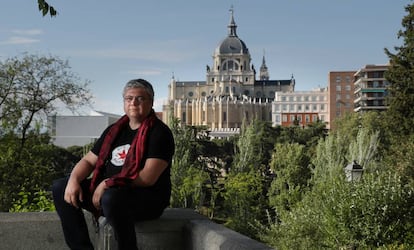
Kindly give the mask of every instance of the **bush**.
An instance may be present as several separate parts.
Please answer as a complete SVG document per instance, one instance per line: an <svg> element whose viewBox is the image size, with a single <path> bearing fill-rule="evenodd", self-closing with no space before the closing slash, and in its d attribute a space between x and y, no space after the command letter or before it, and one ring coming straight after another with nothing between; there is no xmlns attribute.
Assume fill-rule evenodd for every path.
<svg viewBox="0 0 414 250"><path fill-rule="evenodd" d="M392 249L407 249L414 246L414 185L404 185L399 176L391 173L386 173L381 175L373 174L365 175L362 181L357 183L348 183L339 178L315 189L306 196L292 211L279 214L279 221L275 221L272 225L265 230L262 240L280 249L338 249L344 247L356 247L365 249L394 247Z"/></svg>
<svg viewBox="0 0 414 250"><path fill-rule="evenodd" d="M370 249L377 248L408 249L414 246L414 187L413 182L408 182L392 169L384 166L379 167L377 150L378 140L378 133L371 133L367 130L361 129L354 140L345 142L339 134L329 136L318 144L315 158L313 162L315 166L312 179L312 189L303 194L303 199L295 204L291 210L279 210L276 218L270 218L271 226L262 226L262 240L279 249L328 249L355 248ZM360 182L346 182L343 169L351 158L363 163L365 172Z"/></svg>
<svg viewBox="0 0 414 250"><path fill-rule="evenodd" d="M52 198L50 193L44 190L40 190L32 193L24 190L18 193L19 199L15 200L14 201L11 208L10 208L9 212L36 212L51 211L55 211L55 209Z"/></svg>

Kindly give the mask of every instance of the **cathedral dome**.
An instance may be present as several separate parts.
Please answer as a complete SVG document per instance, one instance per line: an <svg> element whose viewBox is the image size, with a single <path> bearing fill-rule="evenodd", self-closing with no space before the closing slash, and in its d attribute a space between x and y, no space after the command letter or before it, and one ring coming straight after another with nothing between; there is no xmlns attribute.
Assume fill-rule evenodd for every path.
<svg viewBox="0 0 414 250"><path fill-rule="evenodd" d="M218 46L215 51L216 54L249 54L248 49L245 43L237 36L236 32L237 26L235 23L233 15L233 11L231 9L231 17L230 22L228 26L228 36L224 39L222 41Z"/></svg>
<svg viewBox="0 0 414 250"><path fill-rule="evenodd" d="M219 45L216 50L216 53L221 54L248 54L248 49L244 42L236 36L229 36L223 40Z"/></svg>

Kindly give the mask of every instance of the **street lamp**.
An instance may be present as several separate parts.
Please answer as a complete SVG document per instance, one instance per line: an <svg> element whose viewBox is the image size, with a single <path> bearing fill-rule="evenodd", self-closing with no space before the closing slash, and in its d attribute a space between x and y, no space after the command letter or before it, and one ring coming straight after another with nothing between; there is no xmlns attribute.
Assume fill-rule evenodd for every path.
<svg viewBox="0 0 414 250"><path fill-rule="evenodd" d="M360 180L364 170L363 169L362 165L361 167L354 159L354 161L346 166L344 170L345 172L346 178L348 182L357 181L359 181Z"/></svg>

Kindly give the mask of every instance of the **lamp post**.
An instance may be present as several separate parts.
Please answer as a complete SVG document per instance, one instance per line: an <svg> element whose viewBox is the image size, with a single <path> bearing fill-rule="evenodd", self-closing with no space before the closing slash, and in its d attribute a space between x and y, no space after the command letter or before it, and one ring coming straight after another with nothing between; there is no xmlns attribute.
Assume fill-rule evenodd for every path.
<svg viewBox="0 0 414 250"><path fill-rule="evenodd" d="M354 160L354 161L346 166L344 170L345 172L347 182L358 181L360 180L364 170L363 171L363 167L360 165Z"/></svg>

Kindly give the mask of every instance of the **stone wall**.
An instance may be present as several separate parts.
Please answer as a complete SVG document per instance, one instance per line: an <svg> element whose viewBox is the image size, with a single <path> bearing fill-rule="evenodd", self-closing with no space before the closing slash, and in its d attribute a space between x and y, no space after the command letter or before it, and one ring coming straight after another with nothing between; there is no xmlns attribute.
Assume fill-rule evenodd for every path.
<svg viewBox="0 0 414 250"><path fill-rule="evenodd" d="M141 222L136 224L137 239L140 250L148 250L152 249L163 250L212 250L217 249L224 250L228 249L249 250L270 250L271 248L263 244L213 222L207 218L189 209L179 209L171 208L166 210L162 217L156 220ZM25 213L0 213L0 250L63 250L68 249L65 244L59 219L55 212L29 212ZM95 248L102 250L116 249L111 228L102 221L101 222L100 232L96 234L96 229L92 223L92 218L88 213L86 217L88 222L91 238L94 240Z"/></svg>

